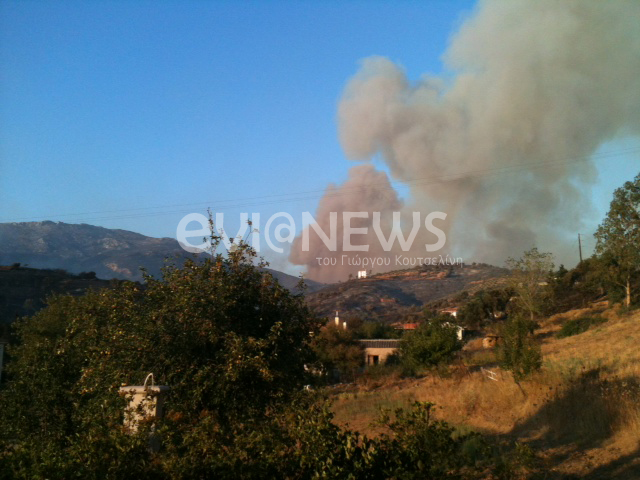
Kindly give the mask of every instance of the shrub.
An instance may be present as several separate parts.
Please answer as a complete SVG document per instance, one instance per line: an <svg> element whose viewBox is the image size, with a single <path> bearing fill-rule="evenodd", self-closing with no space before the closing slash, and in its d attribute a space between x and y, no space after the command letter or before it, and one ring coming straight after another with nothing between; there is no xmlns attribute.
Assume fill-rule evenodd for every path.
<svg viewBox="0 0 640 480"><path fill-rule="evenodd" d="M502 329L502 340L499 345L498 356L501 366L507 370L512 371L515 380L518 382L527 376L541 368L542 362L541 348L532 337L532 333L535 327L535 322L526 319L520 315L515 315L506 322Z"/></svg>
<svg viewBox="0 0 640 480"><path fill-rule="evenodd" d="M400 344L399 352L402 364L406 374L414 375L421 369L434 367L449 362L462 347L462 343L457 339L457 327L446 322L439 317L428 322L424 322L414 331L407 333Z"/></svg>
<svg viewBox="0 0 640 480"><path fill-rule="evenodd" d="M313 349L324 370L329 376L329 380L337 380L346 378L353 380L357 371L364 365L364 349L362 345L356 338L352 330L345 330L341 327L330 324L321 330L313 342Z"/></svg>
<svg viewBox="0 0 640 480"><path fill-rule="evenodd" d="M130 282L119 283L114 289L88 293L82 297L60 296L51 300L49 307L18 323L16 331L20 344L11 348L7 380L0 390L0 478L100 479L135 478L160 480L206 478L226 479L387 478L478 478L498 462L477 434L458 435L444 422L432 421L430 404L416 404L413 409L395 411L395 421L385 420L389 433L373 440L333 424L329 409L303 387L309 379L304 368L313 358L309 337L319 329L300 295L293 295L252 264L251 254L240 247L225 257L218 255L200 264L187 261L182 269L168 268L161 280L148 278L145 290ZM152 427L161 451L149 450L150 423L142 423L136 435L123 428L124 399L117 394L121 383L138 383L151 370L159 383L172 386L165 405L166 416ZM427 339L434 348L430 362L442 361L458 348L453 328L434 323L413 340Z"/></svg>
<svg viewBox="0 0 640 480"><path fill-rule="evenodd" d="M563 338L583 333L592 327L606 322L608 319L598 316L584 316L579 318L570 320L563 324L562 329L557 333L557 338Z"/></svg>

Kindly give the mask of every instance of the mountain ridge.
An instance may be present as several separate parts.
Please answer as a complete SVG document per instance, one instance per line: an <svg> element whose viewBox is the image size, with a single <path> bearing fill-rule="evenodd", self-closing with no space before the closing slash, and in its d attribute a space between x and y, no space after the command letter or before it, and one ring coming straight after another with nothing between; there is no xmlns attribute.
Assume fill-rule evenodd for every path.
<svg viewBox="0 0 640 480"><path fill-rule="evenodd" d="M165 237L161 238L151 237L136 232L120 229L112 229L86 224L71 224L62 222L43 221L39 222L0 223L0 265L9 265L17 263L40 269L63 269L73 274L79 274L85 272L94 272L98 278L143 281L141 266L153 277L160 277L162 268L169 263L179 265L187 258L198 258L198 256L185 251L176 239ZM275 270L266 268L287 289L295 290L299 281L297 277ZM325 285L311 280L304 280L309 291L314 291Z"/></svg>

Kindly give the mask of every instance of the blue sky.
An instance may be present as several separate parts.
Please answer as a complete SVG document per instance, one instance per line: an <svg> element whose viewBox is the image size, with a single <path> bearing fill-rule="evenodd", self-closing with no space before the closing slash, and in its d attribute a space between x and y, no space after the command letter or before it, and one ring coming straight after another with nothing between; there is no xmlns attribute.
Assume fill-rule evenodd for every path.
<svg viewBox="0 0 640 480"><path fill-rule="evenodd" d="M168 213L151 217L115 218L116 213L67 214L128 210L120 215L152 212L129 210L158 206L158 212L188 209L162 206L196 203L201 207L218 200L236 200L269 194L322 190L329 181L342 181L348 168L337 141L335 120L337 100L347 79L354 73L361 58L377 53L399 61L416 77L425 71L440 71L439 56L446 47L448 36L471 3L442 1L423 5L417 3L205 2L108 2L2 2L0 18L2 80L0 93L1 151L1 189L0 221L41 220L80 221L135 230L152 235L172 235L180 215ZM314 199L285 207L314 210Z"/></svg>
<svg viewBox="0 0 640 480"><path fill-rule="evenodd" d="M327 183L343 181L352 162L346 160L337 138L336 105L347 80L357 71L360 59L381 54L402 65L413 80L425 73L442 73L441 58L449 39L474 6L474 1L442 1L422 2L27 2L3 1L0 6L0 222L51 220L127 229L153 236L174 236L178 221L187 213L221 208L229 216L245 211L260 211L264 217L283 209L299 220L301 211L313 211ZM605 213L613 189L637 174L637 160L629 159L613 172L601 172L601 180L594 193L599 210ZM280 197L276 196L308 191L303 195Z"/></svg>

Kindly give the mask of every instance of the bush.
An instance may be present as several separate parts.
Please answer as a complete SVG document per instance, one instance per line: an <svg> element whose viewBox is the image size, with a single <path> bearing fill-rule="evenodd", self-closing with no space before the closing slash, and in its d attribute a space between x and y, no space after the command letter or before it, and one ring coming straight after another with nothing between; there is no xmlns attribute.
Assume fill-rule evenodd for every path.
<svg viewBox="0 0 640 480"><path fill-rule="evenodd" d="M393 339L401 337L401 331L396 330L390 325L375 321L371 322L367 321L361 324L357 329L356 334L359 338L366 339Z"/></svg>
<svg viewBox="0 0 640 480"><path fill-rule="evenodd" d="M345 330L341 327L330 324L321 330L313 342L313 349L322 367L322 370L328 375L330 381L337 381L346 379L354 380L357 372L364 364L364 349L362 345L356 338L353 330Z"/></svg>
<svg viewBox="0 0 640 480"><path fill-rule="evenodd" d="M414 375L421 369L434 367L451 361L457 351L461 349L463 345L457 338L457 327L446 322L441 318L436 318L430 321L422 323L416 330L407 333L400 344L399 353L402 365L406 374Z"/></svg>
<svg viewBox="0 0 640 480"><path fill-rule="evenodd" d="M570 320L563 324L562 329L557 333L557 338L563 338L579 334L585 332L591 327L605 323L608 319L598 316L584 316L579 318Z"/></svg>
<svg viewBox="0 0 640 480"><path fill-rule="evenodd" d="M327 406L302 388L309 381L305 368L314 358L309 339L319 331L301 296L290 293L252 263L251 252L240 247L225 257L217 255L201 264L186 262L182 269L166 268L162 280L148 278L145 290L130 282L119 283L114 289L88 293L83 297L59 296L33 317L19 321L16 330L19 345L11 347L6 380L0 390L0 479L137 478L158 480L208 478L226 479L387 478L488 478L484 474L499 463L477 434L457 435L447 423L431 420L431 404L416 404L413 409L395 411L395 420L384 419L389 433L373 440L335 425ZM141 423L137 434L131 434L122 426L126 400L117 394L122 383L140 383L148 372L154 372L157 382L172 387L165 404L165 418L154 423ZM445 359L457 348L454 328L434 323L413 339L429 339L435 351L428 358L434 363ZM149 438L152 430L161 450L151 452Z"/></svg>
<svg viewBox="0 0 640 480"><path fill-rule="evenodd" d="M512 371L515 380L518 382L527 376L541 368L542 362L542 357L540 345L531 337L536 325L535 322L526 319L520 315L515 315L506 322L502 329L502 340L499 345L498 356L501 365L504 369Z"/></svg>
<svg viewBox="0 0 640 480"><path fill-rule="evenodd" d="M471 328L477 328L491 324L505 312L510 299L514 293L511 289L506 288L502 289L482 290L477 292L462 306L458 312L457 319L461 324Z"/></svg>

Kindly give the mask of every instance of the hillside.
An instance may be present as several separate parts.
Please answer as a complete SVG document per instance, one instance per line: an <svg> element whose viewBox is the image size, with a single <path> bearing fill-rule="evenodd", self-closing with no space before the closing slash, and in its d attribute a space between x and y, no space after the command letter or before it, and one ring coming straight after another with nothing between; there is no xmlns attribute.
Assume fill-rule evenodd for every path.
<svg viewBox="0 0 640 480"><path fill-rule="evenodd" d="M46 269L63 269L71 273L94 272L98 278L108 279L112 278L139 281L143 279L140 268L144 267L151 275L158 277L167 261L179 264L186 258L195 257L184 251L177 240L170 238L156 238L125 230L104 228L86 224L69 224L61 222L42 221L44 222L0 223L0 265L10 265L16 263L35 268ZM266 269L286 288L295 289L299 278L271 269ZM308 291L314 291L324 285L307 279Z"/></svg>
<svg viewBox="0 0 640 480"><path fill-rule="evenodd" d="M98 279L91 275L74 275L62 270L44 270L14 266L12 267L0 266L0 325L5 325L12 322L18 317L31 315L43 307L48 296L54 294L62 294L81 295L90 289L108 288L113 283L107 280Z"/></svg>
<svg viewBox="0 0 640 480"><path fill-rule="evenodd" d="M436 266L428 266L379 274L363 279L355 279L342 283L330 285L308 295L307 301L319 316L331 316L336 311L351 315L359 315L371 319L392 322L398 317L418 310L427 303L448 298L465 290L470 293L482 289L493 288L503 284L509 270L485 264L466 265L442 267Z"/></svg>
<svg viewBox="0 0 640 480"><path fill-rule="evenodd" d="M391 409L408 405L416 400L435 402L437 418L448 421L463 431L476 430L501 440L524 442L537 454L536 471L550 479L581 478L640 479L640 407L637 401L640 396L640 350L636 347L640 342L640 311L625 313L602 302L583 309L570 311L542 320L536 335L541 343L544 363L542 371L517 385L510 374L497 366L495 351L482 349L480 338L469 341L460 359L445 376L434 373L421 378L403 379L394 375L368 374L357 383L332 389L336 422L373 435L380 433L380 429L372 426L380 407ZM562 326L571 320L586 316L602 318L604 322L582 333L563 338L557 336ZM493 371L494 381L483 368Z"/></svg>

